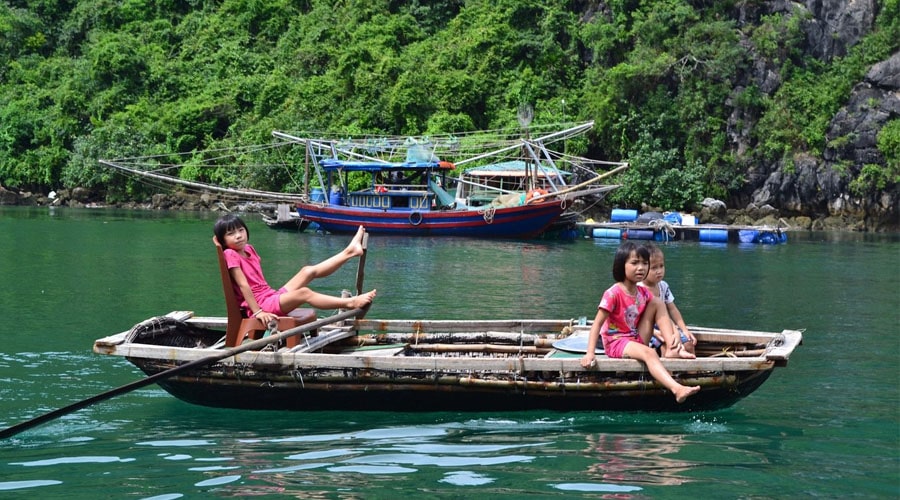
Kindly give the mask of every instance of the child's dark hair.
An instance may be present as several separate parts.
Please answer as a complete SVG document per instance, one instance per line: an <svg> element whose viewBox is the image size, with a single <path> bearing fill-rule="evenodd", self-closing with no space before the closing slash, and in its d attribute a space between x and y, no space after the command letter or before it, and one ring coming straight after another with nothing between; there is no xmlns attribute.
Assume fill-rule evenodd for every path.
<svg viewBox="0 0 900 500"><path fill-rule="evenodd" d="M648 251L648 255L652 257L654 255L663 255L663 253L661 249L656 245L652 243L648 242L643 245Z"/></svg>
<svg viewBox="0 0 900 500"><path fill-rule="evenodd" d="M626 279L625 264L633 252L639 257L648 262L649 262L649 252L647 248L630 241L626 241L619 246L615 254L612 271L615 282L622 282Z"/></svg>
<svg viewBox="0 0 900 500"><path fill-rule="evenodd" d="M247 238L249 242L249 230L245 223L237 216L233 214L225 214L217 220L214 226L214 234L217 240L223 249L227 248L225 242L225 234L232 230L243 227L247 233Z"/></svg>

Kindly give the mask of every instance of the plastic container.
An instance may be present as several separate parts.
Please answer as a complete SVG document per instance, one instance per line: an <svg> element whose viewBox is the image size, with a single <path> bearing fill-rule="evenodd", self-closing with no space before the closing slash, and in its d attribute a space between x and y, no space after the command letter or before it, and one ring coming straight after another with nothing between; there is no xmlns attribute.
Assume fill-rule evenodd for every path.
<svg viewBox="0 0 900 500"><path fill-rule="evenodd" d="M622 233L620 229L612 228L594 228L592 231L592 237L597 238L620 239Z"/></svg>
<svg viewBox="0 0 900 500"><path fill-rule="evenodd" d="M625 237L630 240L654 240L654 230L648 230L628 229L626 233Z"/></svg>
<svg viewBox="0 0 900 500"><path fill-rule="evenodd" d="M664 220L672 224L682 224L683 219L681 214L677 212L671 212L664 215Z"/></svg>
<svg viewBox="0 0 900 500"><path fill-rule="evenodd" d="M699 232L699 241L704 242L708 242L727 243L728 239L728 229L701 229Z"/></svg>
<svg viewBox="0 0 900 500"><path fill-rule="evenodd" d="M310 200L313 202L325 202L325 197L324 192L322 188L313 188L310 192Z"/></svg>
<svg viewBox="0 0 900 500"><path fill-rule="evenodd" d="M742 243L754 243L758 241L759 235L759 231L755 230L739 230L739 241Z"/></svg>
<svg viewBox="0 0 900 500"><path fill-rule="evenodd" d="M637 210L633 209L613 209L611 213L610 220L612 222L633 222L637 219L638 215Z"/></svg>
<svg viewBox="0 0 900 500"><path fill-rule="evenodd" d="M680 217L682 218L681 225L688 226L693 226L697 224L697 219L694 215L688 214L684 214Z"/></svg>
<svg viewBox="0 0 900 500"><path fill-rule="evenodd" d="M329 200L329 204L337 206L343 205L343 193L339 190L334 190L330 193Z"/></svg>

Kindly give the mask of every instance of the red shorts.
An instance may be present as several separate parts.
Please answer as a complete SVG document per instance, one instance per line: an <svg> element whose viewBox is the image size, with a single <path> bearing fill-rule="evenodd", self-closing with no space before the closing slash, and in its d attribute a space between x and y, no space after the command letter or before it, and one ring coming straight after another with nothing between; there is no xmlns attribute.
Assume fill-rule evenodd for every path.
<svg viewBox="0 0 900 500"><path fill-rule="evenodd" d="M275 314L279 316L283 316L285 315L281 309L280 304L280 296L288 290L283 287L278 290L273 290L261 297L257 297L257 302L263 311Z"/></svg>
<svg viewBox="0 0 900 500"><path fill-rule="evenodd" d="M622 358L624 353L624 349L629 342L636 342L642 344L644 344L639 334L635 333L618 333L611 335L604 334L601 336L606 356L612 358Z"/></svg>

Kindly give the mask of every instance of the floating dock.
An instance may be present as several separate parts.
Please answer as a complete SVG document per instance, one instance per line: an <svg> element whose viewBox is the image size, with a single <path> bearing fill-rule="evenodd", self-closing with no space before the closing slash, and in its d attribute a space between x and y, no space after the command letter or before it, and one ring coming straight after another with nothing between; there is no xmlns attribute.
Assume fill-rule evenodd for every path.
<svg viewBox="0 0 900 500"><path fill-rule="evenodd" d="M659 220L648 223L624 222L608 222L604 223L582 222L577 224L582 234L586 237L629 240L646 240L659 242L678 241L694 241L714 243L773 244L787 243L786 229L763 226L749 226L706 224L685 225L681 224L673 224L663 220Z"/></svg>

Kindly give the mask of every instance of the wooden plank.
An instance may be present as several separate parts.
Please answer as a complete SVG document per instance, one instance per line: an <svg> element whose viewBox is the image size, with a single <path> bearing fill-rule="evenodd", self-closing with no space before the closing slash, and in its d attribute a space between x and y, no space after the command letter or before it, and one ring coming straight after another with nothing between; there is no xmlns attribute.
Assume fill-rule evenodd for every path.
<svg viewBox="0 0 900 500"><path fill-rule="evenodd" d="M391 345L386 346L377 346L357 347L347 348L341 351L341 354L362 354L366 356L389 357L396 356L404 352L406 348L405 344L401 346Z"/></svg>
<svg viewBox="0 0 900 500"><path fill-rule="evenodd" d="M462 332L498 331L530 333L535 332L559 332L563 327L574 325L575 320L534 320L528 319L510 320L389 320L365 319L354 322L362 334L377 332L417 332L424 333L439 332L443 333Z"/></svg>
<svg viewBox="0 0 900 500"><path fill-rule="evenodd" d="M781 344L769 350L766 354L767 359L777 362L781 366L786 363L793 350L802 342L802 332L795 330L784 330L782 333L784 339Z"/></svg>
<svg viewBox="0 0 900 500"><path fill-rule="evenodd" d="M121 332L121 333L95 340L94 344L93 351L100 354L113 354L116 346L124 342L128 332Z"/></svg>
<svg viewBox="0 0 900 500"><path fill-rule="evenodd" d="M646 371L645 365L635 360L598 357L596 367L587 370L581 367L580 358L564 359L538 357L534 358L509 357L503 358L481 357L477 358L461 357L450 358L440 357L400 357L384 358L359 354L348 355L338 354L267 352L254 351L223 359L218 363L255 365L261 368L277 370L287 370L303 368L351 368L387 370L454 371L466 370L507 372L511 371L634 372ZM697 371L745 371L771 368L775 363L762 357L722 357L693 360L663 359L663 364L672 372ZM219 351L212 349L191 349L135 344L117 345L111 354L131 357L167 360L179 362L191 361Z"/></svg>
<svg viewBox="0 0 900 500"><path fill-rule="evenodd" d="M320 332L319 336L311 337L305 337L306 341L287 351L293 354L306 353L318 350L328 345L343 339L356 335L355 331L348 329L335 329L325 332Z"/></svg>

